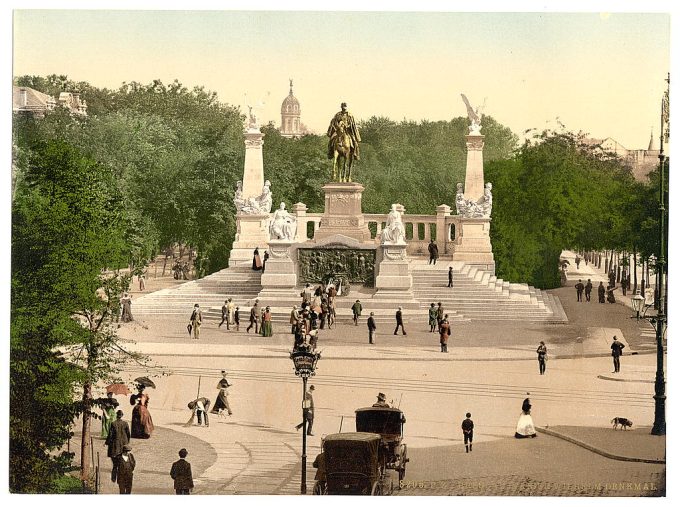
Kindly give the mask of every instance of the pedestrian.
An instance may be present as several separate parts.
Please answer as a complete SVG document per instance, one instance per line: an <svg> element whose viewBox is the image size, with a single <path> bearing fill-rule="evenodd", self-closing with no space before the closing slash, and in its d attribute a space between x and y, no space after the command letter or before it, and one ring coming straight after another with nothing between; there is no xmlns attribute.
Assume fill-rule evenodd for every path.
<svg viewBox="0 0 680 507"><path fill-rule="evenodd" d="M628 278L624 273L621 278L621 287L623 296L626 296L627 292L628 282Z"/></svg>
<svg viewBox="0 0 680 507"><path fill-rule="evenodd" d="M307 304L311 304L313 294L313 290L308 282L305 287L301 293L300 294L303 300L303 308L305 303Z"/></svg>
<svg viewBox="0 0 680 507"><path fill-rule="evenodd" d="M126 292L120 300L121 308L121 315L120 320L123 322L129 322L134 320L132 316L131 309L131 302L132 296Z"/></svg>
<svg viewBox="0 0 680 507"><path fill-rule="evenodd" d="M432 264L436 265L436 262L438 258L438 249L437 245L433 239L432 239L428 245L429 259L428 265Z"/></svg>
<svg viewBox="0 0 680 507"><path fill-rule="evenodd" d="M600 281L600 283L598 287L598 302L601 303L605 303L605 295L606 291L602 281Z"/></svg>
<svg viewBox="0 0 680 507"><path fill-rule="evenodd" d="M221 370L222 378L218 383L216 388L219 390L217 398L210 412L214 414L219 414L223 411L226 410L229 416L233 415L229 404L228 399L229 394L227 389L232 386L227 379L227 374L226 370Z"/></svg>
<svg viewBox="0 0 680 507"><path fill-rule="evenodd" d="M221 309L222 319L218 326L218 328L222 326L226 321L227 324L227 329L229 329L229 323L228 306L228 302L226 299Z"/></svg>
<svg viewBox="0 0 680 507"><path fill-rule="evenodd" d="M210 405L210 400L205 397L199 397L188 404L188 406L193 412L196 416L198 425L200 426L203 424L203 420L205 420L205 426L209 428L208 409ZM193 421L193 415L192 418Z"/></svg>
<svg viewBox="0 0 680 507"><path fill-rule="evenodd" d="M398 332L399 327L401 327L403 337L407 335L403 324L403 320L402 307L398 307L398 309L395 316L396 320L396 326L394 331L394 335L397 335L397 330Z"/></svg>
<svg viewBox="0 0 680 507"><path fill-rule="evenodd" d="M180 459L173 463L171 468L170 475L174 482L174 488L177 495L189 495L194 486L192 475L191 467L190 463L185 460L189 452L183 447L179 452Z"/></svg>
<svg viewBox="0 0 680 507"><path fill-rule="evenodd" d="M448 339L451 333L450 326L448 320L448 314L446 314L442 320L439 328L440 338L441 352L448 353Z"/></svg>
<svg viewBox="0 0 680 507"><path fill-rule="evenodd" d="M467 412L466 416L461 425L463 433L465 448L467 453L472 451L473 434L474 424L471 418L471 413Z"/></svg>
<svg viewBox="0 0 680 507"><path fill-rule="evenodd" d="M107 397L101 401L102 414L101 437L106 440L110 431L111 425L116 418L116 408L119 404L117 400L113 398L113 392L107 392Z"/></svg>
<svg viewBox="0 0 680 507"><path fill-rule="evenodd" d="M148 409L149 399L149 395L144 393L145 387L141 382L137 387L138 393L130 396L130 404L134 406L131 419L131 438L149 439L154 430L154 426L151 415Z"/></svg>
<svg viewBox="0 0 680 507"><path fill-rule="evenodd" d="M315 389L315 385L310 385L309 390L304 394L303 409L303 422L295 426L296 430L298 430L304 426L304 420L308 421L307 422L307 436L313 436L312 429L314 418L314 407L313 392Z"/></svg>
<svg viewBox="0 0 680 507"><path fill-rule="evenodd" d="M236 328L237 331L239 331L240 327L240 310L238 306L236 306L234 312L234 321Z"/></svg>
<svg viewBox="0 0 680 507"><path fill-rule="evenodd" d="M611 354L613 359L614 371L611 373L618 373L620 370L620 357L623 353L622 351L625 346L624 344L617 340L617 336L613 336L613 341L611 345L611 350L612 350Z"/></svg>
<svg viewBox="0 0 680 507"><path fill-rule="evenodd" d="M295 334L297 322L299 318L299 315L296 304L292 308L289 319L289 322L291 326L291 334Z"/></svg>
<svg viewBox="0 0 680 507"><path fill-rule="evenodd" d="M611 303L612 304L616 302L616 300L614 294L614 290L616 290L616 288L613 284L612 286L608 287L606 291L607 293L607 302Z"/></svg>
<svg viewBox="0 0 680 507"><path fill-rule="evenodd" d="M125 445L122 450L123 452L119 456L116 465L116 476L120 494L131 494L133 480L134 470L136 464L135 459L131 451L132 450L129 445Z"/></svg>
<svg viewBox="0 0 680 507"><path fill-rule="evenodd" d="M537 436L531 413L531 407L530 399L526 398L523 402L522 407L522 411L519 418L516 429L515 438L534 438Z"/></svg>
<svg viewBox="0 0 680 507"><path fill-rule="evenodd" d="M145 275L143 272L138 275L138 279L139 287L140 292L143 292L145 289Z"/></svg>
<svg viewBox="0 0 680 507"><path fill-rule="evenodd" d="M262 264L262 273L265 273L266 263L270 256L269 255L268 251L265 251Z"/></svg>
<svg viewBox="0 0 680 507"><path fill-rule="evenodd" d="M263 314L262 321L262 335L265 337L269 337L273 336L272 318L272 314L269 306L267 306Z"/></svg>
<svg viewBox="0 0 680 507"><path fill-rule="evenodd" d="M369 344L373 344L373 338L377 328L376 323L374 317L374 312L370 312L370 315L367 321L368 330L369 336Z"/></svg>
<svg viewBox="0 0 680 507"><path fill-rule="evenodd" d="M581 261L581 259L578 254L577 256L576 254L575 261L577 268L578 271L580 263Z"/></svg>
<svg viewBox="0 0 680 507"><path fill-rule="evenodd" d="M328 329L331 329L332 327L335 323L336 315L335 302L329 295L328 312L327 322L328 324Z"/></svg>
<svg viewBox="0 0 680 507"><path fill-rule="evenodd" d="M537 349L538 360L539 364L539 372L542 376L545 373L547 356L547 348L544 342L540 340L540 343Z"/></svg>
<svg viewBox="0 0 680 507"><path fill-rule="evenodd" d="M592 280L588 279L586 284L585 285L585 293L586 301L590 303L591 298L591 294L593 286L591 281Z"/></svg>
<svg viewBox="0 0 680 507"><path fill-rule="evenodd" d="M355 303L353 304L352 308L354 325L357 326L358 324L358 319L361 315L362 307L360 302L361 301L357 299Z"/></svg>
<svg viewBox="0 0 680 507"><path fill-rule="evenodd" d="M258 247L256 247L253 253L252 268L252 270L258 271L262 269L262 263Z"/></svg>
<svg viewBox="0 0 680 507"><path fill-rule="evenodd" d="M229 331L231 325L235 324L234 318L235 304L232 300L232 298L228 298L227 303L227 312L228 316L227 321L227 328Z"/></svg>
<svg viewBox="0 0 680 507"><path fill-rule="evenodd" d="M258 301L256 300L253 305L250 312L250 325L246 329L248 334L253 326L255 327L255 334L259 333L258 332L259 326L259 318L260 318L259 314Z"/></svg>
<svg viewBox="0 0 680 507"><path fill-rule="evenodd" d="M195 304L192 314L190 318L190 333L194 339L198 340L200 336L200 329L202 321L202 315L200 309L199 304Z"/></svg>
<svg viewBox="0 0 680 507"><path fill-rule="evenodd" d="M584 285L580 279L579 279L578 283L575 286L577 293L577 300L578 302L582 302L582 297L584 289Z"/></svg>
<svg viewBox="0 0 680 507"><path fill-rule="evenodd" d="M107 456L111 458L112 462L112 471L111 480L116 483L116 478L115 474L116 470L116 465L118 457L123 451L123 447L129 443L131 438L130 428L127 422L122 420L123 415L124 415L122 410L118 410L116 413L116 420L112 422L109 431L108 436L105 442L107 446Z"/></svg>
<svg viewBox="0 0 680 507"><path fill-rule="evenodd" d="M444 318L444 309L441 302L438 302L437 311L437 326L439 331L440 325L441 327L441 322Z"/></svg>
<svg viewBox="0 0 680 507"><path fill-rule="evenodd" d="M435 332L436 329L438 325L437 322L438 321L437 314L437 310L434 303L431 303L428 313L428 316L430 328L430 332Z"/></svg>
<svg viewBox="0 0 680 507"><path fill-rule="evenodd" d="M450 288L454 287L453 286L453 267L451 266L449 267L448 276L448 283L447 287Z"/></svg>

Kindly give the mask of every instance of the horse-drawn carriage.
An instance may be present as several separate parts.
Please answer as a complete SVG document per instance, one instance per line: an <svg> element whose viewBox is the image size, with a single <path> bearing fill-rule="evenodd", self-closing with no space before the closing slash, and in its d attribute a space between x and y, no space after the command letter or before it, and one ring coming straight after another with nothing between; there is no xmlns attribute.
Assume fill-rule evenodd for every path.
<svg viewBox="0 0 680 507"><path fill-rule="evenodd" d="M326 436L322 441L322 453L316 458L314 465L319 470L313 492L317 494L342 495L381 495L390 494L394 486L394 478L390 477L389 470L396 470L399 480L403 480L407 461L406 446L402 441L405 418L399 409L387 407L371 407L356 410L356 433L337 433Z"/></svg>

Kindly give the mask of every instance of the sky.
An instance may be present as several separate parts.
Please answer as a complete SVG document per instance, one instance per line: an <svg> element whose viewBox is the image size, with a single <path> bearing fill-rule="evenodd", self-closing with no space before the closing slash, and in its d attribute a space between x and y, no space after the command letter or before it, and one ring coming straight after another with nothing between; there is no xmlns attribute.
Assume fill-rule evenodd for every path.
<svg viewBox="0 0 680 507"><path fill-rule="evenodd" d="M630 149L647 147L652 127L658 137L659 106L670 64L670 14L656 13L438 12L384 12L85 10L37 10L14 10L13 23L13 76L59 74L100 87L117 88L124 82L179 81L187 87L202 86L217 93L220 101L245 107L245 103L264 104L258 114L261 121L280 124L280 104L288 94L290 77L294 82L294 93L301 105L301 121L316 133L323 133L343 100L357 120L383 115L394 120L446 120L467 114L459 94L465 93L474 106L484 104L483 111L521 136L526 129L556 127L558 118L569 130L586 132L597 138L611 137Z"/></svg>

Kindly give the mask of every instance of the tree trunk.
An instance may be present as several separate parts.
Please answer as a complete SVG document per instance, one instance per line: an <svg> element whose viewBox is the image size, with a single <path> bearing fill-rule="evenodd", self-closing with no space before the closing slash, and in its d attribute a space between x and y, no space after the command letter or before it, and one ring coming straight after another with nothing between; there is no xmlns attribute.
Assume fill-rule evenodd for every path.
<svg viewBox="0 0 680 507"><path fill-rule="evenodd" d="M83 387L83 399L82 429L81 452L81 470L80 477L82 482L85 483L89 481L91 465L91 441L90 439L91 431L92 387L90 383L85 383Z"/></svg>

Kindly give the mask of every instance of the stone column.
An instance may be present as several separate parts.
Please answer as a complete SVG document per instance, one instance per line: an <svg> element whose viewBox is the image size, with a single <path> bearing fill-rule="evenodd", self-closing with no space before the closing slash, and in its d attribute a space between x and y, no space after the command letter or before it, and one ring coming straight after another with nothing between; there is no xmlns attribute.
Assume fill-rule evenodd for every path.
<svg viewBox="0 0 680 507"><path fill-rule="evenodd" d="M437 207L436 212L436 242L443 253L448 253L447 246L449 237L446 222L446 217L450 216L451 212L451 208L447 205L443 204Z"/></svg>
<svg viewBox="0 0 680 507"><path fill-rule="evenodd" d="M229 266L242 265L252 261L252 252L256 246L263 250L270 238L268 229L270 214L247 214L238 212L236 216L236 222L237 230L229 257ZM264 135L258 129L250 128L245 132L245 156L243 178L243 199L246 200L252 197L257 197L261 195L264 184L262 148L263 144L262 139Z"/></svg>
<svg viewBox="0 0 680 507"><path fill-rule="evenodd" d="M466 172L464 192L464 197L469 200L477 201L484 193L483 153L484 141L485 136L480 134L471 134L466 136L467 155Z"/></svg>
<svg viewBox="0 0 680 507"><path fill-rule="evenodd" d="M263 147L263 140L264 134L257 129L249 128L245 134L245 155L243 181L243 195L244 201L252 197L256 197L260 195L264 186L263 157L262 153Z"/></svg>
<svg viewBox="0 0 680 507"><path fill-rule="evenodd" d="M303 202L299 202L294 204L292 209L295 216L296 217L297 227L295 239L296 242L302 242L307 241L307 220L306 213L308 208Z"/></svg>

